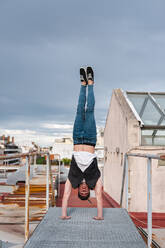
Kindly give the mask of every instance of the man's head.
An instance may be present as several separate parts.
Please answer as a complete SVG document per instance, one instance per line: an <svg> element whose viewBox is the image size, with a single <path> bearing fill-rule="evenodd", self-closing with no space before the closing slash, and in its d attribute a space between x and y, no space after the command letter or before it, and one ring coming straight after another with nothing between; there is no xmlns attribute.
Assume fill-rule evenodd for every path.
<svg viewBox="0 0 165 248"><path fill-rule="evenodd" d="M87 200L89 198L90 194L90 190L88 186L85 182L81 182L81 183L78 188L78 197L82 200Z"/></svg>

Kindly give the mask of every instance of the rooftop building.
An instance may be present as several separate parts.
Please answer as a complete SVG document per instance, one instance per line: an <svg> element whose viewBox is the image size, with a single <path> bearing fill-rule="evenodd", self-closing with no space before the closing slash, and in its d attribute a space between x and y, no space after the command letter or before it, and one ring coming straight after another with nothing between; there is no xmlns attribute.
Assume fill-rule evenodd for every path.
<svg viewBox="0 0 165 248"><path fill-rule="evenodd" d="M124 156L126 152L135 153L152 154L154 155L159 154L159 155L165 152L165 93L133 92L125 92L120 89L115 89L112 94L105 127L104 137L105 153L104 176L104 190L111 196L113 200L120 204L122 182L124 167ZM128 162L129 170L128 174L129 182L129 195L128 210L132 212L147 212L147 158L129 157ZM152 168L153 212L158 213L164 213L164 206L163 199L165 199L165 165L164 161L158 160L152 160ZM123 206L125 207L125 202L123 202Z"/></svg>

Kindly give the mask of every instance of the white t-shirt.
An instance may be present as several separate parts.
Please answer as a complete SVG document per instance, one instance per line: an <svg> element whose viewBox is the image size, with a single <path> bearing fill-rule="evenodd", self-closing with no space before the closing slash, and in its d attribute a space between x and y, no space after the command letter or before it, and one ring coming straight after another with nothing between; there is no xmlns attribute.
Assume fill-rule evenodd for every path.
<svg viewBox="0 0 165 248"><path fill-rule="evenodd" d="M73 151L73 154L75 159L78 166L81 170L83 172L87 169L92 162L95 157L96 157L96 154L94 153L92 153L84 151Z"/></svg>

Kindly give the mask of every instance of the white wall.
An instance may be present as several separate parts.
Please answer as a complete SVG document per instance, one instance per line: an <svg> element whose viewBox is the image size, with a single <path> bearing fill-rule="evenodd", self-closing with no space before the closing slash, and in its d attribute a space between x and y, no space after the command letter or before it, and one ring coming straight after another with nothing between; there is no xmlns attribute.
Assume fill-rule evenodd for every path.
<svg viewBox="0 0 165 248"><path fill-rule="evenodd" d="M116 202L120 203L120 197L122 180L124 160L124 155L130 148L138 145L140 137L139 134L139 124L131 110L128 105L120 89L113 91L112 95L109 109L107 117L105 129L104 133L104 137L105 155L108 159L105 159L104 172L104 189Z"/></svg>
<svg viewBox="0 0 165 248"><path fill-rule="evenodd" d="M113 92L111 99L111 101L106 123L104 134L104 141L105 149L107 149L107 160L105 160L104 173L104 189L113 199L119 203L120 201L120 194L122 178L123 168L124 155L127 150L128 150L130 139L130 135L128 135L129 121L122 109L121 106L120 102L118 102L115 92ZM135 117L133 120L136 123ZM116 151L118 150L119 152Z"/></svg>
<svg viewBox="0 0 165 248"><path fill-rule="evenodd" d="M131 157L129 158L129 162L130 186L130 194L131 198L129 202L129 211L142 212L146 212L147 210L147 159L143 158L139 158ZM152 162L152 206L153 212L160 212L164 213L165 211L165 179L164 181L165 175L165 167L163 166L158 166L158 160L153 159ZM165 154L165 150L161 147L156 147L150 146L152 147L139 147L139 150L133 150L132 153L140 153L147 154L145 153L154 154L159 154L164 152Z"/></svg>
<svg viewBox="0 0 165 248"><path fill-rule="evenodd" d="M52 153L55 154L60 154L61 158L69 158L71 159L73 151L73 144L61 143L55 143L53 146Z"/></svg>

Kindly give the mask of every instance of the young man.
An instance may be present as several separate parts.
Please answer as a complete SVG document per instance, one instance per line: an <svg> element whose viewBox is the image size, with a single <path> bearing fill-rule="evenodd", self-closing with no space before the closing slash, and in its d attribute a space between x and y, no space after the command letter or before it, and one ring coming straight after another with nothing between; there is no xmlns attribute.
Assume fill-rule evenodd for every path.
<svg viewBox="0 0 165 248"><path fill-rule="evenodd" d="M80 74L81 86L76 116L74 124L73 133L74 149L70 168L67 180L65 184L65 188L62 203L62 214L61 219L69 219L72 217L67 215L67 210L68 202L72 188L78 188L78 197L82 200L87 200L90 195L90 189L94 189L97 201L97 216L93 217L96 220L102 220L103 218L102 188L102 184L100 176L100 172L98 168L96 154L95 155L96 135L96 126L94 114L94 109L95 101L93 88L94 84L94 75L93 71L91 67L87 67L85 72L85 68L80 68ZM86 104L86 92L88 86L87 107Z"/></svg>

